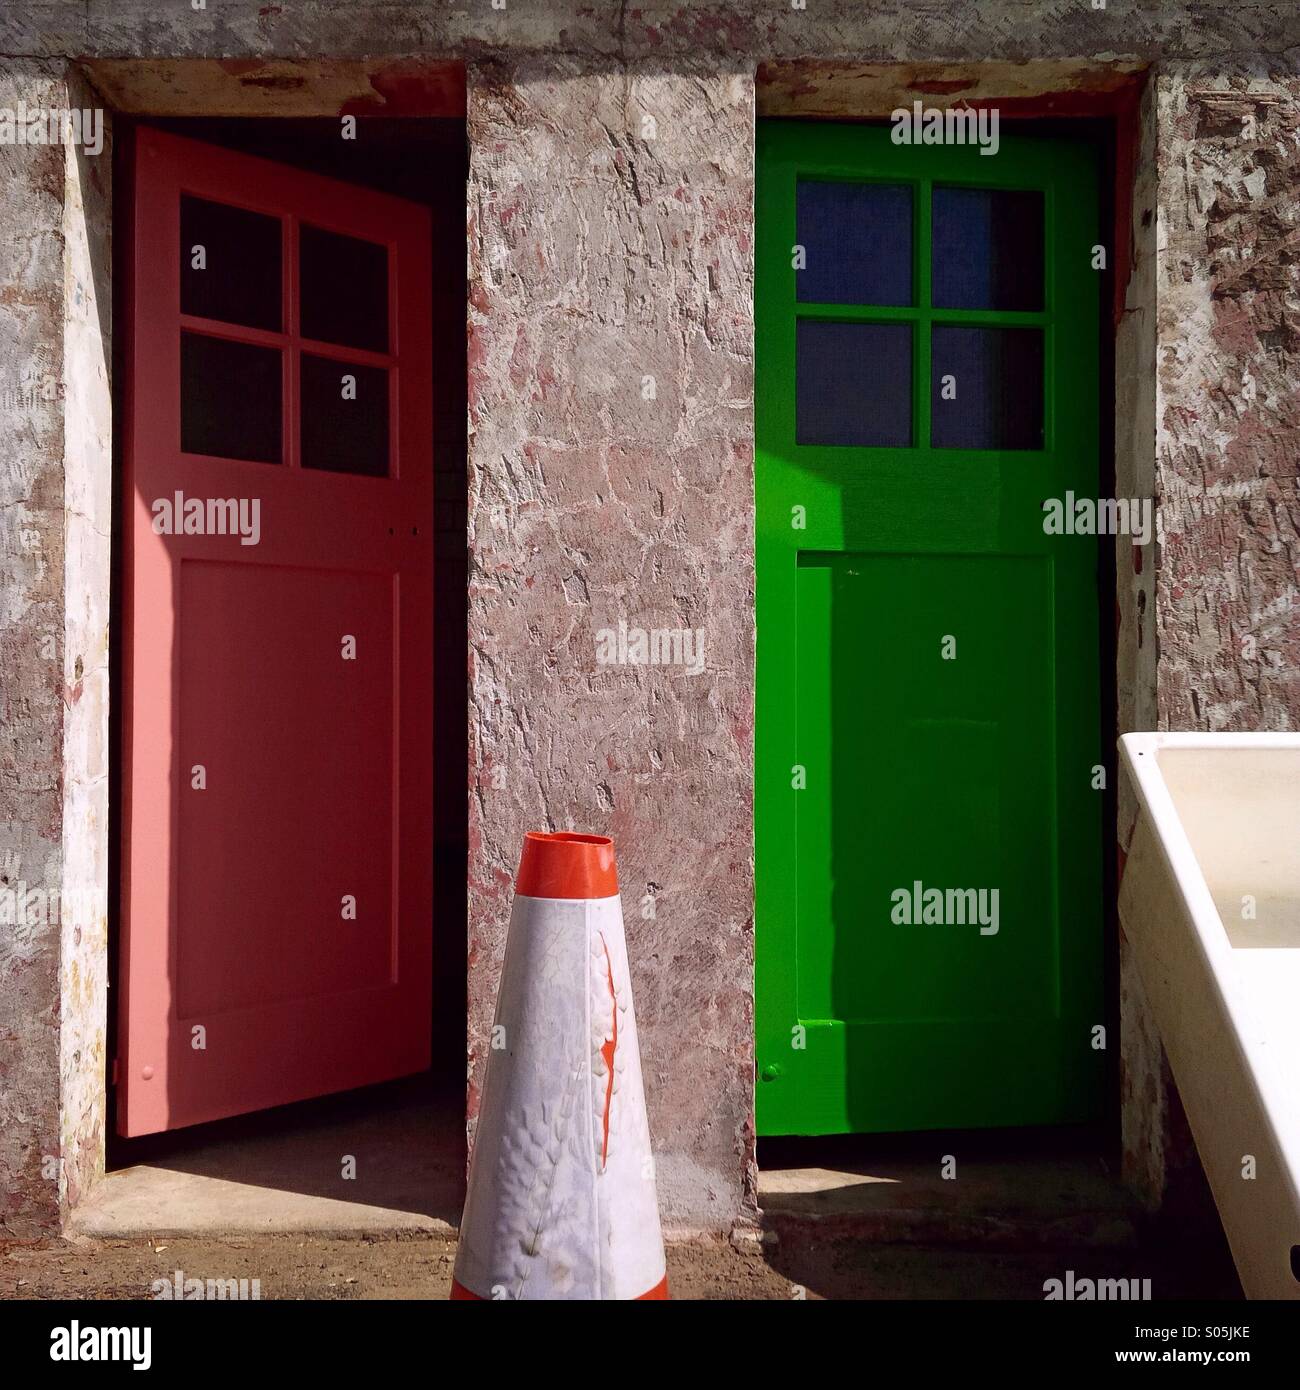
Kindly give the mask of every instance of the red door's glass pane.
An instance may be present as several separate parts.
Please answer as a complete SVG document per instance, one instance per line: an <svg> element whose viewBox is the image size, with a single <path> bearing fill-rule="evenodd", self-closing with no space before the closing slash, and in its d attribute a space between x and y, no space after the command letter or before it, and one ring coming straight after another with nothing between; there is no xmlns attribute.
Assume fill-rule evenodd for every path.
<svg viewBox="0 0 1300 1390"><path fill-rule="evenodd" d="M384 353L389 349L388 308L388 255L385 246L303 225L300 230L301 332L305 338Z"/></svg>
<svg viewBox="0 0 1300 1390"><path fill-rule="evenodd" d="M273 331L281 330L282 293L281 220L188 195L180 196L181 243L180 248L180 302L182 313Z"/></svg>
<svg viewBox="0 0 1300 1390"><path fill-rule="evenodd" d="M301 433L302 467L374 477L387 476L389 447L388 406L388 371L304 353L301 360Z"/></svg>
<svg viewBox="0 0 1300 1390"><path fill-rule="evenodd" d="M276 463L281 462L281 352L277 350L185 332L181 333L181 448L184 452L242 460Z"/></svg>

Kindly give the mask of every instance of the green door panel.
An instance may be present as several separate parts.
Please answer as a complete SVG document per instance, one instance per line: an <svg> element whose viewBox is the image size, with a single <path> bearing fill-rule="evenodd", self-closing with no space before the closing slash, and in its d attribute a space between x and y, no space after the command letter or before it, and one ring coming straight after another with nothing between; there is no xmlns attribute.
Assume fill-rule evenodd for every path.
<svg viewBox="0 0 1300 1390"><path fill-rule="evenodd" d="M966 146L896 147L887 127L768 122L759 124L756 287L757 697L756 760L758 1132L765 1135L1079 1122L1099 1113L1105 1060L1093 1030L1102 1023L1101 802L1092 771L1100 762L1097 547L1093 538L1043 534L1045 499L1097 495L1099 290L1091 252L1098 239L1097 166L1088 145L1005 134L994 158ZM1036 271L1037 209L1041 207L1042 298L1028 308L932 307L932 286L957 299L951 267L931 268L934 188L943 190L947 238L975 188L1020 191L956 247L974 296L1015 294L980 260L1001 236ZM911 231L820 239L799 270L799 181L883 186L886 216L911 205ZM808 257L839 253L885 302L815 302L798 296ZM890 255L890 236L912 259L892 281L872 259ZM888 325L889 333L818 333L826 325ZM934 439L965 440L972 416L982 430L971 447L937 447ZM815 442L847 432L887 439L877 444ZM846 284L822 261L806 284ZM858 206L836 190L836 210Z"/></svg>

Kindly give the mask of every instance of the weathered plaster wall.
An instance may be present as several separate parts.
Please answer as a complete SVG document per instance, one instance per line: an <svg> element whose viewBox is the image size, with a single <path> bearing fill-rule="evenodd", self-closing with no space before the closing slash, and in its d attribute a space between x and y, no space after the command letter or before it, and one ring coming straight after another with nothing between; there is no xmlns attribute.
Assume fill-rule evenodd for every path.
<svg viewBox="0 0 1300 1390"><path fill-rule="evenodd" d="M1160 260L1157 393L1158 473L1163 527L1156 601L1160 653L1159 714L1161 727L1212 730L1300 729L1300 497L1296 491L1300 463L1300 76L1229 80L1199 71L1166 71L1158 80Z"/></svg>
<svg viewBox="0 0 1300 1390"><path fill-rule="evenodd" d="M0 146L0 237L11 251L0 293L0 669L0 886L10 889L0 923L0 1230L29 1233L51 1226L102 1168L107 976L108 786L107 776L109 556L111 521L110 273L109 218L111 142L96 156L56 146ZM0 107L95 107L99 100L78 78L13 64L0 82Z"/></svg>
<svg viewBox="0 0 1300 1390"><path fill-rule="evenodd" d="M725 61L820 58L852 62L1065 58L1171 58L1219 55L1277 55L1300 44L1294 0L1112 0L1098 10L1090 0L813 0L797 10L786 0L624 0L574 5L561 0L512 0L501 10L484 0L342 0L268 4L263 0L210 0L198 11L189 0L26 0L7 6L1 52L43 55L196 56L370 57L377 54L455 56L567 54L592 59Z"/></svg>
<svg viewBox="0 0 1300 1390"><path fill-rule="evenodd" d="M109 616L112 515L112 314L111 119L106 112L103 149L96 155L75 147L65 151L64 240L64 493L63 768L60 1033L62 1197L65 1209L73 1207L103 1169L107 1059L109 826ZM70 103L83 110L102 106L102 99L73 72L69 85Z"/></svg>
<svg viewBox="0 0 1300 1390"><path fill-rule="evenodd" d="M61 228L65 192L63 151L58 148L0 146L0 335L0 889L59 893L65 776L63 758L64 556L63 392L64 244ZM60 1098L60 931L37 897L17 904L19 922L0 921L0 1234L34 1234L57 1222L59 1208ZM0 107L65 105L62 73L35 64L7 62L0 76Z"/></svg>
<svg viewBox="0 0 1300 1390"><path fill-rule="evenodd" d="M1129 237L1130 270L1115 338L1115 494L1120 497L1154 499L1156 492L1156 427L1154 390L1157 344L1158 129L1154 81L1147 83L1139 109ZM1130 1187L1147 1209L1157 1209L1163 1201L1170 1087L1167 1065L1155 1023L1121 928L1119 941L1120 1103L1124 1174ZM1116 724L1118 734L1156 727L1158 650L1155 621L1156 543L1143 547L1118 536L1115 543L1117 625ZM1126 776L1120 773L1116 798L1120 850L1126 852L1138 802Z"/></svg>
<svg viewBox="0 0 1300 1390"><path fill-rule="evenodd" d="M1123 308L1115 329L1115 492L1118 497L1154 499L1156 492L1156 424L1153 385L1157 361L1158 225L1159 197L1156 151L1159 141L1154 80L1146 83L1138 112L1127 255L1115 247L1116 262L1128 264L1127 282L1122 286ZM1120 536L1115 543L1117 622L1117 725L1119 733L1153 728L1157 717L1156 682L1158 655L1155 624L1156 540L1144 547ZM1123 777L1118 788L1118 823L1127 830L1132 824L1137 798Z"/></svg>
<svg viewBox="0 0 1300 1390"><path fill-rule="evenodd" d="M470 926L470 1121L474 1120L515 869L524 830L578 828L616 838L662 1210L669 1226L726 1228L752 1203L752 757L753 689L752 285L753 81L749 72L593 73L568 64L474 66L469 83L471 677ZM704 670L597 663L597 632L619 625L692 630L703 634Z"/></svg>

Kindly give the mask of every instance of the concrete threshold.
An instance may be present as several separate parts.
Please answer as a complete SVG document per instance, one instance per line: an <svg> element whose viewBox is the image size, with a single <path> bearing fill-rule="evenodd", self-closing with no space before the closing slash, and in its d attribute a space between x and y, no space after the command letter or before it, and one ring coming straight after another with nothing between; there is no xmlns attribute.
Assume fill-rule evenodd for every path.
<svg viewBox="0 0 1300 1390"><path fill-rule="evenodd" d="M69 1228L71 1234L102 1237L307 1233L317 1236L419 1235L454 1236L463 1200L464 1160L463 1096L439 1092L423 1077L124 1144L125 1165L109 1172L75 1209Z"/></svg>
<svg viewBox="0 0 1300 1390"><path fill-rule="evenodd" d="M1066 1245L1083 1248L1130 1248L1136 1241L1135 1211L1107 1158L1090 1138L1067 1131L1057 1135L1018 1131L994 1135L849 1136L827 1140L760 1140L758 1193L763 1229L777 1235L816 1232L829 1236L952 1247L1019 1249Z"/></svg>

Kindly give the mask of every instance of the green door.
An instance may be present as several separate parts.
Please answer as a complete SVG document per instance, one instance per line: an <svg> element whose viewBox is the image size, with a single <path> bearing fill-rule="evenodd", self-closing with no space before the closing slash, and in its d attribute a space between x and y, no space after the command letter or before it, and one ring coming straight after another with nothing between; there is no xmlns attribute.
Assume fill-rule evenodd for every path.
<svg viewBox="0 0 1300 1390"><path fill-rule="evenodd" d="M1046 501L1098 497L1098 168L1090 146L1005 133L994 156L973 146L893 144L890 127L771 122L759 125L757 209L757 698L756 765L758 1131L768 1136L1086 1121L1099 1112L1104 1062L1101 926L1101 828L1097 544L1092 536L1045 534Z"/></svg>

